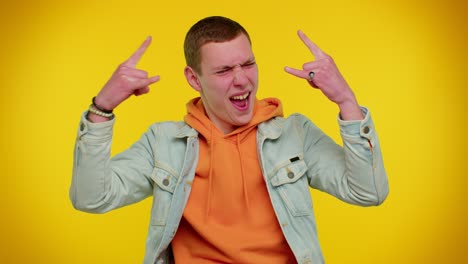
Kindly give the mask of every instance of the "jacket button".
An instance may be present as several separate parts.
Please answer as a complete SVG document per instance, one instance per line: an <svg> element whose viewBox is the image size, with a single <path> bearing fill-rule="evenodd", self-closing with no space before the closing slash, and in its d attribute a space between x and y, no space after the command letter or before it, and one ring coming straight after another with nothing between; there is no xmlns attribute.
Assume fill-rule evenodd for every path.
<svg viewBox="0 0 468 264"><path fill-rule="evenodd" d="M287 177L291 179L294 178L294 173L292 172L288 172L287 176L289 176Z"/></svg>
<svg viewBox="0 0 468 264"><path fill-rule="evenodd" d="M169 180L168 179L164 179L162 183L163 183L164 186L168 186L169 184Z"/></svg>
<svg viewBox="0 0 468 264"><path fill-rule="evenodd" d="M363 129L363 131L365 134L369 133L370 129L369 126L365 126Z"/></svg>

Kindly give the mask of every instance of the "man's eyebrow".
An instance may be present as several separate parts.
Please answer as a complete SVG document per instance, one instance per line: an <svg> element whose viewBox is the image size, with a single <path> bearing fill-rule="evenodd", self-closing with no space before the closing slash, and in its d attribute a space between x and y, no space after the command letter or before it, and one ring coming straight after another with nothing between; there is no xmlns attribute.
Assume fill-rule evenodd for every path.
<svg viewBox="0 0 468 264"><path fill-rule="evenodd" d="M219 66L212 68L215 70L219 70L230 69L234 67L235 65L234 66L226 65L223 65Z"/></svg>

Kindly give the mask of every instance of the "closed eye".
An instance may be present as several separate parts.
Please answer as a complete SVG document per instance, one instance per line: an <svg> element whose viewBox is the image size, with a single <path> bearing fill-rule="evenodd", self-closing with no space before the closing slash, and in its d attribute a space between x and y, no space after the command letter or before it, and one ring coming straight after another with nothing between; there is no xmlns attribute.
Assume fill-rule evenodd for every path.
<svg viewBox="0 0 468 264"><path fill-rule="evenodd" d="M215 74L220 75L221 75L225 74L233 70L236 67L225 67L215 72ZM238 66L242 67L240 68L244 68L248 69L256 65L256 62L254 61L250 61Z"/></svg>
<svg viewBox="0 0 468 264"><path fill-rule="evenodd" d="M256 62L255 61L252 61L245 63L241 66L244 67L250 67L256 65Z"/></svg>
<svg viewBox="0 0 468 264"><path fill-rule="evenodd" d="M216 72L216 74L221 74L226 73L231 70L233 69L231 68L224 68Z"/></svg>

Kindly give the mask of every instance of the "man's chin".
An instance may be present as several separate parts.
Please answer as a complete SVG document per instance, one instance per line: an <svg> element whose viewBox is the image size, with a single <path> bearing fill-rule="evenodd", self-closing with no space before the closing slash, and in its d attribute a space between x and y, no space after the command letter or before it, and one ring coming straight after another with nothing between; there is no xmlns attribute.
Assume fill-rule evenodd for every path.
<svg viewBox="0 0 468 264"><path fill-rule="evenodd" d="M237 118L235 122L234 121L236 127L237 125L238 127L246 125L250 123L253 117L253 116L252 112L249 113L241 117Z"/></svg>

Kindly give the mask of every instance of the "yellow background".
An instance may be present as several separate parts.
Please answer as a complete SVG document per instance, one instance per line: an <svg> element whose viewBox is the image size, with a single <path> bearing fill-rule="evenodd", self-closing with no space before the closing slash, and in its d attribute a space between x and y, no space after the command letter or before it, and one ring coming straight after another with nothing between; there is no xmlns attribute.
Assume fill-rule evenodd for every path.
<svg viewBox="0 0 468 264"><path fill-rule="evenodd" d="M260 97L275 96L282 99L286 113L303 112L335 139L339 140L336 120L337 108L304 82L283 72L285 65L299 67L312 57L296 35L296 30L301 29L324 50L332 56L354 90L360 103L370 108L380 137L391 190L387 201L380 207L362 208L345 204L330 196L314 191L315 209L323 251L328 263L468 263L466 251L467 222L466 121L467 78L466 69L466 6L462 0L416 1L331 0L325 1L244 1L93 1L26 0L0 4L0 28L1 148L1 174L0 263L138 263L142 262L151 199L104 215L93 215L75 211L68 200L68 190L71 178L73 145L80 116L119 63L126 59L148 35L153 35L153 43L138 66L154 74L161 74L161 81L153 86L150 94L130 100L116 110L118 121L116 125L113 152L124 150L142 134L153 121L178 120L185 114L185 102L195 95L183 78L183 39L188 28L200 18L211 15L224 15L239 21L251 34L260 70Z"/></svg>

